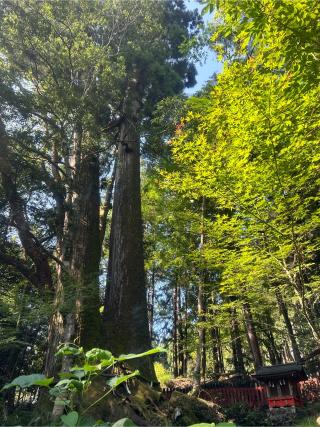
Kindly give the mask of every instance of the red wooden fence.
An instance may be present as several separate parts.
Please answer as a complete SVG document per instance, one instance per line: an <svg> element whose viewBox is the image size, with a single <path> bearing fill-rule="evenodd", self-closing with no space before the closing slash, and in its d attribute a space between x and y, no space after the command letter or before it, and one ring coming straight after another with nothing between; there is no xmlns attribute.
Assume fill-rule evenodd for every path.
<svg viewBox="0 0 320 427"><path fill-rule="evenodd" d="M209 400L222 406L226 407L231 406L237 403L242 403L251 408L260 408L268 405L266 392L265 387L259 386L254 387L228 387L207 389L201 390L200 397L206 400Z"/></svg>
<svg viewBox="0 0 320 427"><path fill-rule="evenodd" d="M231 406L237 403L242 403L251 408L258 409L268 405L266 387L258 385L253 385L249 387L239 387L223 384L225 385L211 387L207 385L201 389L200 396L201 398L218 404L225 407ZM302 398L305 401L311 401L320 400L320 378L316 377L298 383ZM171 389L164 390L164 395L169 399L173 390ZM178 391L188 393L192 387L187 387L183 389L175 389Z"/></svg>

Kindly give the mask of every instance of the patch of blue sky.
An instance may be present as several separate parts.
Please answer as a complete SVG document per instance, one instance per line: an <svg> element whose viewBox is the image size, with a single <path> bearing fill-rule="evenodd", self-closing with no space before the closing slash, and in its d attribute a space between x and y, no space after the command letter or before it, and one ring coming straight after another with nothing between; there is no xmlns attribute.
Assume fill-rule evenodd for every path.
<svg viewBox="0 0 320 427"><path fill-rule="evenodd" d="M201 63L200 62L196 64L197 72L196 78L197 82L194 87L185 89L185 94L189 96L193 95L197 92L211 79L213 75L218 73L222 71L223 64L217 60L215 53L208 47L206 50L206 60ZM187 8L192 10L197 9L201 12L203 8L202 4L195 0L185 0ZM205 23L209 23L212 18L212 14L204 14L203 17Z"/></svg>

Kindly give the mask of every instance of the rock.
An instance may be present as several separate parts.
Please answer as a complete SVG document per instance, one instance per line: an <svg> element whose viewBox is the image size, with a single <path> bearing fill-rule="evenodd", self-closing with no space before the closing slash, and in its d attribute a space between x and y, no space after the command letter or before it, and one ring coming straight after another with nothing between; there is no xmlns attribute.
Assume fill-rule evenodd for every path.
<svg viewBox="0 0 320 427"><path fill-rule="evenodd" d="M211 402L206 401L193 396L174 391L168 403L168 415L172 422L172 425L183 426L204 422L211 423L217 423L223 420L223 415L219 411L219 406Z"/></svg>

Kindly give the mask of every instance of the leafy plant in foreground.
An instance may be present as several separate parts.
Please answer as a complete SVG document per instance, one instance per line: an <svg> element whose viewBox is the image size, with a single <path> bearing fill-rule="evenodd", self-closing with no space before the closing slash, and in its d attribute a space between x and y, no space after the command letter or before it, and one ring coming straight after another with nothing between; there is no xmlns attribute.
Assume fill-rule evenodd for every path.
<svg viewBox="0 0 320 427"><path fill-rule="evenodd" d="M139 354L128 354L117 357L113 356L109 351L98 348L94 348L86 352L82 348L72 344L64 344L58 350L56 356L66 358L72 358L76 363L71 366L68 371L59 373L60 380L54 384L54 377L48 378L41 374L23 375L16 378L12 381L4 386L1 391L14 387L21 389L25 389L34 386L49 388L49 394L54 400L53 415L60 412L60 420L64 426L73 427L82 424L83 418L87 411L111 393L118 387L130 379L139 375L139 371L136 370L130 373L111 377L106 383L107 391L91 404L79 412L78 411L77 399L82 398L84 393L92 383L92 379L104 373L109 369L121 368L120 364L132 359L149 356L166 350L159 348L155 348ZM116 422L113 426L133 426L132 420L127 419L123 419ZM92 426L98 424L93 419L91 421ZM107 422L102 425L112 425ZM89 422L86 418L86 426Z"/></svg>

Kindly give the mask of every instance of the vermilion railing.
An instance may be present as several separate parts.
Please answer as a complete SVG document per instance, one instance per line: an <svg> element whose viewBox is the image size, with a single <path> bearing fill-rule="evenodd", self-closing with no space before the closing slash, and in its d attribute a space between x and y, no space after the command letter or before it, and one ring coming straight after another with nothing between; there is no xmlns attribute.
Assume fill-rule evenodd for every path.
<svg viewBox="0 0 320 427"><path fill-rule="evenodd" d="M201 389L200 396L203 399L214 402L225 407L231 406L237 403L242 403L251 408L259 409L268 405L266 387L259 385L252 385L248 387L238 387L222 383L221 386L217 383L211 387L207 384ZM303 401L311 401L320 400L320 378L316 377L317 378L311 378L298 384L298 389L300 390L301 400L299 398L299 405ZM164 389L164 394L168 399L174 389ZM177 391L187 393L191 390L191 386L184 388L178 388ZM277 402L274 402L273 406L277 406ZM290 397L284 397L287 401ZM283 402L280 403L283 407ZM293 402L290 401L288 404Z"/></svg>
<svg viewBox="0 0 320 427"><path fill-rule="evenodd" d="M260 408L268 405L267 397L265 388L261 386L257 386L255 387L229 387L206 389L201 391L200 397L206 400L210 400L220 405L228 407L233 405L237 403L242 403L249 407L254 408Z"/></svg>

